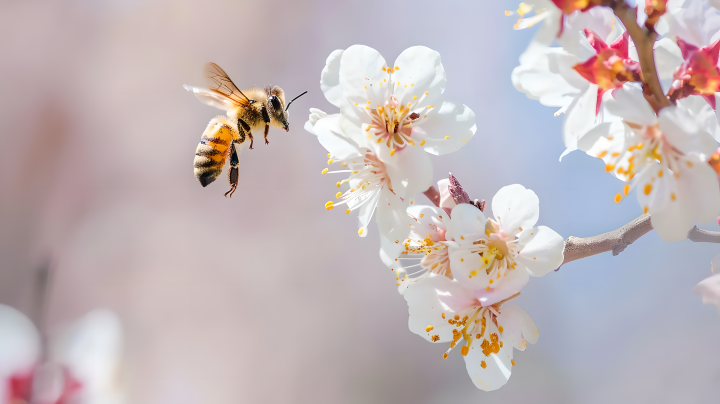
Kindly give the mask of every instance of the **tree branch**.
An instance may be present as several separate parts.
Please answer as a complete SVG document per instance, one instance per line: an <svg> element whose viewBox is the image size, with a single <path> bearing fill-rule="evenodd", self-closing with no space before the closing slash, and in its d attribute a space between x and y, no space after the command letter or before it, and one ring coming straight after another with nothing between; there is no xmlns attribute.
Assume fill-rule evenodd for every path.
<svg viewBox="0 0 720 404"><path fill-rule="evenodd" d="M720 243L720 232L714 232L700 229L695 226L688 232L688 239L694 242L699 242Z"/></svg>
<svg viewBox="0 0 720 404"><path fill-rule="evenodd" d="M656 112L663 108L672 104L664 94L658 76L654 58L654 46L657 35L654 31L641 27L637 23L637 13L635 8L631 8L624 0L613 0L611 6L615 14L622 22L632 39L637 49L638 57L642 72L645 92L650 94L647 97L649 102Z"/></svg>
<svg viewBox="0 0 720 404"><path fill-rule="evenodd" d="M649 215L644 214L625 225L615 230L595 236L583 238L571 236L565 241L564 260L561 266L572 261L609 251L613 251L613 255L617 255L639 238L653 229Z"/></svg>

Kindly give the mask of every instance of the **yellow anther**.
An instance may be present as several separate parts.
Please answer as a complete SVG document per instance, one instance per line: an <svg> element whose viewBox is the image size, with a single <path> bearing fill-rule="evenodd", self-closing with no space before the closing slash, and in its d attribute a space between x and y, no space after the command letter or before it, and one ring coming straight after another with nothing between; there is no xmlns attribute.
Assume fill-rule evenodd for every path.
<svg viewBox="0 0 720 404"><path fill-rule="evenodd" d="M431 325L428 325L426 328L426 332L429 332L433 330L435 328Z"/></svg>
<svg viewBox="0 0 720 404"><path fill-rule="evenodd" d="M364 229L362 226L358 231L358 235L362 235L364 231Z"/></svg>
<svg viewBox="0 0 720 404"><path fill-rule="evenodd" d="M693 163L689 161L686 161L686 165L689 167L693 167Z"/></svg>
<svg viewBox="0 0 720 404"><path fill-rule="evenodd" d="M426 90L426 92L424 92L424 95L428 95L429 94Z"/></svg>
<svg viewBox="0 0 720 404"><path fill-rule="evenodd" d="M336 198L340 198L342 196L342 192L337 192L336 194Z"/></svg>
<svg viewBox="0 0 720 404"><path fill-rule="evenodd" d="M390 155L393 156L395 152L395 149L393 149L390 151Z"/></svg>
<svg viewBox="0 0 720 404"><path fill-rule="evenodd" d="M326 206L330 206L334 205L333 201L330 201L326 202L325 206L328 207Z"/></svg>
<svg viewBox="0 0 720 404"><path fill-rule="evenodd" d="M676 195L675 193L671 193L671 198L674 202L676 199Z"/></svg>
<svg viewBox="0 0 720 404"><path fill-rule="evenodd" d="M485 361L481 361L481 366L484 370L487 366L487 365Z"/></svg>
<svg viewBox="0 0 720 404"><path fill-rule="evenodd" d="M351 212L350 208L349 210L348 208L345 213L348 214Z"/></svg>
<svg viewBox="0 0 720 404"><path fill-rule="evenodd" d="M329 165L333 163L334 161L334 159L329 159L327 163Z"/></svg>
<svg viewBox="0 0 720 404"><path fill-rule="evenodd" d="M414 94L413 99L417 99L417 95L416 97Z"/></svg>
<svg viewBox="0 0 720 404"><path fill-rule="evenodd" d="M607 151L603 151L597 155L597 158L603 158L607 153Z"/></svg>
<svg viewBox="0 0 720 404"><path fill-rule="evenodd" d="M511 11L506 10L505 13L506 16L510 16L512 13Z"/></svg>
<svg viewBox="0 0 720 404"><path fill-rule="evenodd" d="M614 199L615 203L620 203L622 199L622 195L619 193L616 194Z"/></svg>
<svg viewBox="0 0 720 404"><path fill-rule="evenodd" d="M469 347L466 345L461 348L461 353L464 357L465 356L469 353Z"/></svg>
<svg viewBox="0 0 720 404"><path fill-rule="evenodd" d="M501 334L503 331L503 327L501 326L499 326L498 329Z"/></svg>
<svg viewBox="0 0 720 404"><path fill-rule="evenodd" d="M491 284L495 281L492 279L491 279L489 280L489 284Z"/></svg>
<svg viewBox="0 0 720 404"><path fill-rule="evenodd" d="M486 228L485 233L487 236L490 236L491 232L488 228L487 230Z"/></svg>
<svg viewBox="0 0 720 404"><path fill-rule="evenodd" d="M425 144L425 140L423 140L420 142L420 146L423 146Z"/></svg>
<svg viewBox="0 0 720 404"><path fill-rule="evenodd" d="M430 109L434 108L434 105L428 105L427 108Z"/></svg>
<svg viewBox="0 0 720 404"><path fill-rule="evenodd" d="M515 366L516 364L514 360L515 359L511 359L511 362L512 366Z"/></svg>
<svg viewBox="0 0 720 404"><path fill-rule="evenodd" d="M328 172L329 170L328 168L324 168L321 173L322 174L324 174Z"/></svg>
<svg viewBox="0 0 720 404"><path fill-rule="evenodd" d="M648 210L648 206L646 206L643 208L644 214L647 214L649 209Z"/></svg>
<svg viewBox="0 0 720 404"><path fill-rule="evenodd" d="M445 138L446 140L449 139L449 136L446 135Z"/></svg>
<svg viewBox="0 0 720 404"><path fill-rule="evenodd" d="M371 104L371 101L369 100L368 99L367 104Z"/></svg>
<svg viewBox="0 0 720 404"><path fill-rule="evenodd" d="M448 354L446 351L443 355L443 359L447 359L448 355Z"/></svg>
<svg viewBox="0 0 720 404"><path fill-rule="evenodd" d="M399 70L399 68L400 67L396 66L395 65L394 70Z"/></svg>
<svg viewBox="0 0 720 404"><path fill-rule="evenodd" d="M630 190L630 186L626 184L624 187L623 191L624 195L628 195Z"/></svg>
<svg viewBox="0 0 720 404"><path fill-rule="evenodd" d="M462 138L462 141L464 142L467 140L464 138Z"/></svg>
<svg viewBox="0 0 720 404"><path fill-rule="evenodd" d="M387 71L386 67L382 67L382 71Z"/></svg>
<svg viewBox="0 0 720 404"><path fill-rule="evenodd" d="M645 195L649 195L651 193L652 189L653 188L651 184L647 183L649 184L646 184L643 190L643 191Z"/></svg>
<svg viewBox="0 0 720 404"><path fill-rule="evenodd" d="M478 274L477 270L473 270L469 273L473 276L477 276L477 272Z"/></svg>
<svg viewBox="0 0 720 404"><path fill-rule="evenodd" d="M663 171L659 171L658 173L658 177L660 177L660 179L663 175Z"/></svg>
<svg viewBox="0 0 720 404"><path fill-rule="evenodd" d="M330 210L334 208L334 205L329 205L331 206L326 206L326 210Z"/></svg>
<svg viewBox="0 0 720 404"><path fill-rule="evenodd" d="M337 182L336 184L337 188L340 188L341 184L341 182Z"/></svg>
<svg viewBox="0 0 720 404"><path fill-rule="evenodd" d="M327 156L329 158L331 158L332 154L331 156L331 153L328 153Z"/></svg>

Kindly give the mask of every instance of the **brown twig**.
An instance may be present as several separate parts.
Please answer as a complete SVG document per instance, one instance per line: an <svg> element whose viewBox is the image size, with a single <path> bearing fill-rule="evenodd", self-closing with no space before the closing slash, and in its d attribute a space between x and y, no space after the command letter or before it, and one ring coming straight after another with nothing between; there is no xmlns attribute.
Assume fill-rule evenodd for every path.
<svg viewBox="0 0 720 404"><path fill-rule="evenodd" d="M643 74L644 90L650 94L646 97L656 112L665 107L672 105L668 98L664 95L657 72L654 56L654 46L657 35L654 31L642 27L637 24L637 14L636 9L629 6L625 0L612 0L610 6L613 10L615 14L622 22L632 39L637 49L639 63Z"/></svg>

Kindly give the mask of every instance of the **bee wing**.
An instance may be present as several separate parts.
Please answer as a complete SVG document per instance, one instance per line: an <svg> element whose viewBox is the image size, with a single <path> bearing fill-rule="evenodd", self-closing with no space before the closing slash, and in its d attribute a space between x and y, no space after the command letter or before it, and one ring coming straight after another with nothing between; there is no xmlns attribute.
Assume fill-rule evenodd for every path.
<svg viewBox="0 0 720 404"><path fill-rule="evenodd" d="M204 66L203 70L207 87L213 91L223 95L237 104L235 105L243 106L248 104L249 100L241 90L234 84L225 71L216 64L208 61Z"/></svg>
<svg viewBox="0 0 720 404"><path fill-rule="evenodd" d="M206 104L219 109L227 111L227 110L239 107L244 104L239 104L233 100L217 92L207 88L196 87L184 85L184 88L188 91L193 92L197 99Z"/></svg>

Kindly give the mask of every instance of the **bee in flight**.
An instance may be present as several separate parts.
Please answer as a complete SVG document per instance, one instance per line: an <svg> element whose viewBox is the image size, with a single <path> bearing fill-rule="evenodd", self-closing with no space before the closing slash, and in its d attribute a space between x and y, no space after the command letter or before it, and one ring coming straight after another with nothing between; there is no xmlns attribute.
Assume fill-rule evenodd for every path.
<svg viewBox="0 0 720 404"><path fill-rule="evenodd" d="M226 160L230 159L230 169L228 173L228 181L231 188L225 195L231 197L237 187L239 176L239 161L236 146L245 143L249 137L250 145L249 149L253 149L253 131L258 132L264 130L265 143L269 145L268 136L270 125L289 130L288 115L287 110L293 101L306 93L304 92L285 105L285 93L279 86L260 88L254 87L240 91L221 67L214 63L206 63L203 70L207 87L195 87L184 85L185 89L193 92L201 102L226 111L227 116L218 116L212 119L202 135L194 160L194 172L203 187L215 181L221 173Z"/></svg>

